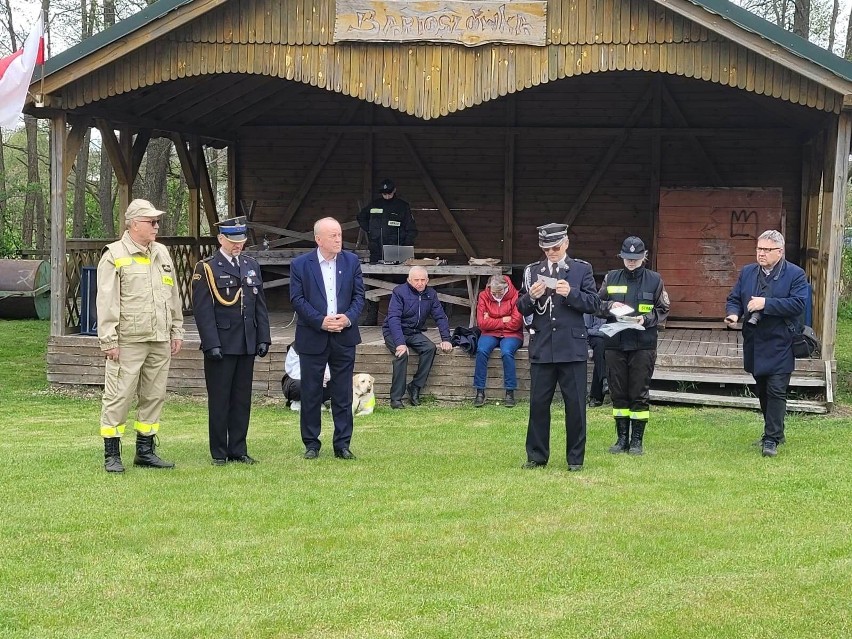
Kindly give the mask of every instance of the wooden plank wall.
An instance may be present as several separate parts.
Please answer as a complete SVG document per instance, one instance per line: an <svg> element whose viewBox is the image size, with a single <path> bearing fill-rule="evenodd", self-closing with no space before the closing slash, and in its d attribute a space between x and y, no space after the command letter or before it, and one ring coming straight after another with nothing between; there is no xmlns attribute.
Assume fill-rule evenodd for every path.
<svg viewBox="0 0 852 639"><path fill-rule="evenodd" d="M334 0L234 0L67 85L62 91L63 105L70 109L104 98L175 79L215 73L243 73L274 76L308 84L378 104L428 120L550 81L601 71L642 70L695 78L828 111L839 112L843 96L738 44L685 19L652 0L552 0L548 6L548 47L488 45L473 48L435 45L332 43Z"/></svg>
<svg viewBox="0 0 852 639"><path fill-rule="evenodd" d="M562 220L651 80L652 74L616 73L578 78L542 86L509 98L515 118L513 263L524 264L539 258L535 226ZM503 163L507 134L502 128L509 111L509 101L494 101L472 110L451 115L432 125L400 116L397 121L406 131L439 189L478 255L502 257L504 182ZM262 127L246 126L241 132L237 162L239 198L257 201L256 220L274 224L288 205L331 133L288 126L287 122L317 122L320 112L327 123L335 123L349 102L332 94L318 92L303 101L296 100L258 120ZM401 142L391 127L374 134L371 165L365 167L363 151L369 132L345 133L289 226L306 231L321 215L333 215L342 221L354 220L366 170L378 181L385 176L395 179L400 196L412 203L421 233L417 241L420 246L457 247ZM571 254L591 262L598 274L621 265L615 255L624 236L638 234L654 249L652 233L650 134L635 133L624 144L571 227ZM792 126L789 131L742 134L729 130L700 138L724 185L782 189L789 238L798 238L801 180L801 134ZM665 86L692 126L711 130L715 127L783 127L788 123L736 91L678 78L665 78ZM708 167L684 137L663 137L660 184L667 187L709 186ZM365 104L354 118L353 126L382 119ZM589 133L572 127L614 127L612 134ZM672 114L663 108L663 125L674 125ZM650 112L641 117L638 126L650 126ZM532 126L554 127L538 133ZM796 248L791 246L790 259L797 259Z"/></svg>
<svg viewBox="0 0 852 639"><path fill-rule="evenodd" d="M782 194L780 189L663 189L660 196L660 206L657 230L657 269L663 278L671 301L670 318L722 318L725 313L725 301L742 267L755 261L756 238L767 229L784 231L782 208Z"/></svg>

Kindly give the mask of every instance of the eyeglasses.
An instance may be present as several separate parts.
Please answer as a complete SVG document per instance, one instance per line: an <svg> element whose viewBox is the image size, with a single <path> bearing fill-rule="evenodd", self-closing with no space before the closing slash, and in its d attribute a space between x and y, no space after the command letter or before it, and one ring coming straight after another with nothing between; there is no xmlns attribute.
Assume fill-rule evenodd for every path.
<svg viewBox="0 0 852 639"><path fill-rule="evenodd" d="M153 227L154 226L159 226L159 220L138 219L137 221L140 222L148 223L149 224Z"/></svg>
<svg viewBox="0 0 852 639"><path fill-rule="evenodd" d="M779 247L774 247L770 248L762 247L757 247L756 250L757 253L770 253L774 251L779 251L782 249Z"/></svg>
<svg viewBox="0 0 852 639"><path fill-rule="evenodd" d="M561 250L562 249L562 245L560 244L552 247L541 247L543 251L547 253L552 252L557 252Z"/></svg>

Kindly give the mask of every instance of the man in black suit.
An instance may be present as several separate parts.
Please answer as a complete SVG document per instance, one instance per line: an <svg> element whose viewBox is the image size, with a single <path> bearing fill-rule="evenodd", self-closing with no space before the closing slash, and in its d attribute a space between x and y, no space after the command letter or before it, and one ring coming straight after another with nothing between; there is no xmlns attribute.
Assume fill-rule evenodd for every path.
<svg viewBox="0 0 852 639"><path fill-rule="evenodd" d="M566 453L569 471L581 471L584 461L586 434L587 334L583 314L597 312L600 301L596 288L591 265L585 261L569 258L566 254L569 243L566 224L549 224L538 227L539 245L545 253L545 259L527 266L524 272L523 291L516 304L523 315L531 320L529 346L531 387L530 392L530 411L526 443L527 461L523 468L545 467L549 459L551 405L557 381L565 404Z"/></svg>
<svg viewBox="0 0 852 639"><path fill-rule="evenodd" d="M302 403L300 414L301 437L306 449L305 459L317 459L320 449L322 387L325 367L329 367L331 378L329 382L334 424L333 446L335 457L348 460L356 458L350 449L353 426L352 407L352 382L356 347L361 341L357 322L364 304L364 287L359 259L354 253L342 251L342 229L335 219L329 217L318 220L313 228L318 249L294 259L291 265L290 300L298 316L294 344L300 355Z"/></svg>
<svg viewBox="0 0 852 639"><path fill-rule="evenodd" d="M223 465L229 460L253 465L257 461L248 455L246 441L250 415L252 382L255 356L265 357L271 343L269 319L259 266L253 258L240 255L247 238L245 217L219 222L219 250L209 258L196 264L192 280L193 309L204 355L204 366L208 400L208 418L210 450L214 465Z"/></svg>

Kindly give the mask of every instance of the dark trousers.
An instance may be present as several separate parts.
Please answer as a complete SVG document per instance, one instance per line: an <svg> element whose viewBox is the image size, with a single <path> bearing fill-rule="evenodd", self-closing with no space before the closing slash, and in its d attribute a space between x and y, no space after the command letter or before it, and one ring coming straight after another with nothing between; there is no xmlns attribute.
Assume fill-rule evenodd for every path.
<svg viewBox="0 0 852 639"><path fill-rule="evenodd" d="M331 378L327 385L331 395L332 415L334 424L333 447L335 451L350 447L353 428L352 403L352 381L355 359L355 346L343 346L331 334L325 352L318 354L300 353L301 385L301 401L300 424L302 440L307 449L320 450L321 416L321 407L323 400L323 378L326 364L329 366Z"/></svg>
<svg viewBox="0 0 852 639"><path fill-rule="evenodd" d="M589 336L588 341L589 345L593 352L593 371L590 391L589 396L602 402L604 398L603 383L607 376L607 371L605 357L605 338L597 336Z"/></svg>
<svg viewBox="0 0 852 639"><path fill-rule="evenodd" d="M293 379L285 374L285 375L282 379L282 392L288 403L297 402L301 402L301 380ZM331 393L329 385L323 387L323 402L331 400Z"/></svg>
<svg viewBox="0 0 852 639"><path fill-rule="evenodd" d="M204 357L205 378L208 398L208 421L210 452L213 459L234 459L247 455L246 439L248 430L251 406L251 395L255 355L225 355L221 361L214 361Z"/></svg>
<svg viewBox="0 0 852 639"><path fill-rule="evenodd" d="M787 391L791 375L792 374L777 374L762 376L755 376L757 392L764 421L764 440L770 440L779 443L784 436L784 421L786 410Z"/></svg>
<svg viewBox="0 0 852 639"><path fill-rule="evenodd" d="M526 444L527 460L547 464L550 454L550 438L551 404L558 382L565 406L566 458L569 465L583 464L585 451L586 435L586 396L587 362L557 363L552 364L536 363L530 365L531 388L530 393L530 411Z"/></svg>
<svg viewBox="0 0 852 639"><path fill-rule="evenodd" d="M412 381L413 385L420 389L425 386L432 367L436 351L436 345L422 333L406 337L406 345L419 356L418 366ZM390 395L391 400L401 401L406 391L408 353L400 357L393 356L393 364L392 381ZM385 343L391 353L395 355L396 347L391 338L385 337Z"/></svg>
<svg viewBox="0 0 852 639"><path fill-rule="evenodd" d="M649 417L649 388L654 369L656 357L656 350L646 349L631 351L623 351L611 349L606 351L606 361L609 387L613 406L613 414L616 418L625 417L640 421L647 421Z"/></svg>

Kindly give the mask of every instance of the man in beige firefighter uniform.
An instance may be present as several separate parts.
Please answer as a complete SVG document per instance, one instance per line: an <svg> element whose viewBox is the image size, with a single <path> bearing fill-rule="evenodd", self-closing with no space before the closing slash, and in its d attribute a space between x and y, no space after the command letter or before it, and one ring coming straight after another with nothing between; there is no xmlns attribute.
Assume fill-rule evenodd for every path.
<svg viewBox="0 0 852 639"><path fill-rule="evenodd" d="M166 247L156 242L160 219L164 214L146 200L137 199L131 202L125 214L126 230L121 239L105 247L97 271L97 327L100 346L106 357L105 386L102 405L101 434L105 443L105 468L107 472L124 472L120 454L120 441L132 403L138 393L136 429L136 454L133 465L156 468L173 468L174 464L160 459L155 453L155 437L159 429L160 414L165 400L166 386L171 357L180 351L184 335L182 309L174 266Z"/></svg>

